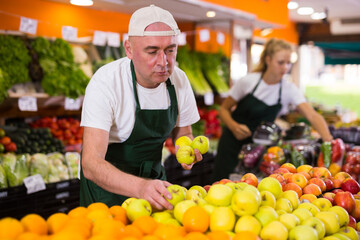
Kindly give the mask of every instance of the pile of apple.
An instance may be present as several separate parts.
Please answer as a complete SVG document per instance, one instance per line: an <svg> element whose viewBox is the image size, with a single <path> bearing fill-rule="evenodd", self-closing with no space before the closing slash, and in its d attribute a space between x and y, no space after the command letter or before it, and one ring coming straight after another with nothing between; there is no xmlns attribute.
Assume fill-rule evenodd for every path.
<svg viewBox="0 0 360 240"><path fill-rule="evenodd" d="M179 163L184 164L192 164L195 160L195 153L194 149L197 149L201 154L205 154L209 149L209 139L205 136L199 136L195 137L192 141L189 137L185 136L180 136L175 142L175 147L179 147L176 153L176 158Z"/></svg>

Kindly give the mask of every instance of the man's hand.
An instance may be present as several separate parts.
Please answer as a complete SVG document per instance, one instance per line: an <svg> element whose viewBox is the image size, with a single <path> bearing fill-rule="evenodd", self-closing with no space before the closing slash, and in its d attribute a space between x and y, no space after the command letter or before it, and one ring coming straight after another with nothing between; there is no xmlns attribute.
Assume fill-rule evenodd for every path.
<svg viewBox="0 0 360 240"><path fill-rule="evenodd" d="M236 123L231 129L231 130L233 134L237 140L242 140L247 138L251 136L252 133L251 132L249 128L244 124L240 124Z"/></svg>
<svg viewBox="0 0 360 240"><path fill-rule="evenodd" d="M172 185L172 184L166 181L159 180L145 179L144 178L144 182L140 185L142 186L140 189L138 198L146 199L151 205L154 209L159 210L169 209L169 210L173 209L173 207L165 198L171 199L172 197L170 193L167 189L168 186Z"/></svg>

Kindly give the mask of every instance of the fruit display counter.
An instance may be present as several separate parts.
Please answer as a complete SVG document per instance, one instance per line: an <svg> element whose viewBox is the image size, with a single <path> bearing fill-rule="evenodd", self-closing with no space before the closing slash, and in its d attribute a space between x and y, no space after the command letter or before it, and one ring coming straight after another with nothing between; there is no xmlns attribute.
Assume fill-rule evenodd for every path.
<svg viewBox="0 0 360 240"><path fill-rule="evenodd" d="M66 239L185 239L207 240L274 239L317 240L346 239L359 240L360 220L360 185L344 172L340 172L333 176L325 167L313 167L309 165L303 165L296 167L290 163L280 166L281 172L259 180L253 173L247 173L238 181L233 181L226 179L205 186L195 185L188 188L175 184L167 187L173 198L166 199L173 205L173 210L155 210L145 199L129 198L121 205L109 206L99 202L90 204L87 208L77 206L64 213L54 212L47 217L43 217L38 214L29 213L18 219L8 216L0 219L0 239Z"/></svg>

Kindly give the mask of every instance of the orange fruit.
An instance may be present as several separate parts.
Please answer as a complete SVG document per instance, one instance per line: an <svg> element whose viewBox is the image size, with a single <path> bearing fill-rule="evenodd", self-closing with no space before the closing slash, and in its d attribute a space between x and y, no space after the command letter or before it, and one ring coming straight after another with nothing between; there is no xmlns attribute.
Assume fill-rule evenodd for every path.
<svg viewBox="0 0 360 240"><path fill-rule="evenodd" d="M240 231L238 232L237 232L233 238L233 240L261 240L259 236L258 236L254 233L250 231Z"/></svg>
<svg viewBox="0 0 360 240"><path fill-rule="evenodd" d="M18 240L37 240L39 239L39 235L35 233L29 232L25 232L21 234L15 239Z"/></svg>
<svg viewBox="0 0 360 240"><path fill-rule="evenodd" d="M40 235L46 235L48 232L48 227L46 222L44 218L37 214L33 213L32 214L28 214L22 218L21 219L20 221L26 231L27 231L39 234Z"/></svg>
<svg viewBox="0 0 360 240"><path fill-rule="evenodd" d="M208 232L207 235L209 239L210 240L231 240L231 236L227 233L224 231L210 231L212 232Z"/></svg>
<svg viewBox="0 0 360 240"><path fill-rule="evenodd" d="M97 210L109 210L109 208L105 203L99 202L94 202L96 203L92 203L86 208L90 211Z"/></svg>
<svg viewBox="0 0 360 240"><path fill-rule="evenodd" d="M152 234L155 230L157 227L157 223L155 219L153 217L149 216L141 216L139 217L133 221L132 225L134 225L140 229L145 235L148 234Z"/></svg>
<svg viewBox="0 0 360 240"><path fill-rule="evenodd" d="M77 207L73 209L68 212L68 216L73 217L79 217L86 216L89 210L87 208L80 206L78 207Z"/></svg>
<svg viewBox="0 0 360 240"><path fill-rule="evenodd" d="M0 239L14 239L24 232L24 228L22 224L16 219L11 217L7 217L0 220Z"/></svg>
<svg viewBox="0 0 360 240"><path fill-rule="evenodd" d="M158 226L155 230L153 234L161 239L172 239L176 237L182 237L186 235L186 234L185 230L181 227L176 226L169 224L158 224Z"/></svg>
<svg viewBox="0 0 360 240"><path fill-rule="evenodd" d="M92 227L93 225L91 220L86 217L76 217L72 218L69 218L68 222L65 225L60 231L60 232L77 233L86 238L87 238L90 236Z"/></svg>
<svg viewBox="0 0 360 240"><path fill-rule="evenodd" d="M191 232L187 234L184 239L187 240L209 240L209 239L204 233L200 232Z"/></svg>
<svg viewBox="0 0 360 240"><path fill-rule="evenodd" d="M112 219L112 216L109 210L100 209L96 209L91 211L86 215L92 222L99 221L106 219Z"/></svg>
<svg viewBox="0 0 360 240"><path fill-rule="evenodd" d="M208 230L210 222L210 217L208 213L207 213L205 209L199 206L195 206L191 207L187 210L185 212L182 219L184 228L188 232L202 232L202 233Z"/></svg>
<svg viewBox="0 0 360 240"><path fill-rule="evenodd" d="M126 225L124 228L124 230L122 236L125 236L121 239L124 239L124 237L133 237L140 238L144 235L142 231L136 226L131 224L132 225Z"/></svg>
<svg viewBox="0 0 360 240"><path fill-rule="evenodd" d="M76 232L71 232L61 231L52 235L51 236L51 240L83 240L87 239L80 233Z"/></svg>
<svg viewBox="0 0 360 240"><path fill-rule="evenodd" d="M145 236L144 236L140 239L143 240L162 240L158 237L153 235L147 235Z"/></svg>
<svg viewBox="0 0 360 240"><path fill-rule="evenodd" d="M52 214L46 221L48 226L49 233L52 234L57 232L63 228L63 227L67 222L69 218L69 216L64 213L54 213L56 214Z"/></svg>
<svg viewBox="0 0 360 240"><path fill-rule="evenodd" d="M118 220L122 222L126 225L130 222L129 221L127 217L125 208L122 207L118 205L115 205L111 207L110 206L109 210L115 220Z"/></svg>
<svg viewBox="0 0 360 240"><path fill-rule="evenodd" d="M115 239L110 237L106 235L94 235L96 236L92 236L92 237L88 239L91 240L115 240Z"/></svg>
<svg viewBox="0 0 360 240"><path fill-rule="evenodd" d="M93 226L92 233L93 236L98 235L105 235L110 237L119 238L123 235L124 230L125 226L121 221L110 219L103 219L105 220L95 222Z"/></svg>

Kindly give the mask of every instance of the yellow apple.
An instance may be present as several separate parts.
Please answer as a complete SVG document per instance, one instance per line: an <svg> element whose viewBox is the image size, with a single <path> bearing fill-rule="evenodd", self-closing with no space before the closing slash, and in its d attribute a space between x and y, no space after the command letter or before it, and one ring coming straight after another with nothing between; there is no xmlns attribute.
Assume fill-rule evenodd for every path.
<svg viewBox="0 0 360 240"><path fill-rule="evenodd" d="M164 224L166 224L167 226L167 224L179 227L182 225L174 218L167 218L169 219L165 219L163 223Z"/></svg>
<svg viewBox="0 0 360 240"><path fill-rule="evenodd" d="M310 217L303 221L302 224L303 225L309 226L313 228L317 231L319 239L322 239L325 235L325 231L326 231L324 223L319 219L315 217Z"/></svg>
<svg viewBox="0 0 360 240"><path fill-rule="evenodd" d="M272 193L268 191L265 190L260 192L261 200L261 206L269 206L273 208L277 207L276 206L276 199Z"/></svg>
<svg viewBox="0 0 360 240"><path fill-rule="evenodd" d="M309 226L303 225L299 225L290 230L289 235L289 240L314 240L319 239L317 231L313 228Z"/></svg>
<svg viewBox="0 0 360 240"><path fill-rule="evenodd" d="M318 198L311 202L311 203L318 207L319 210L322 211L328 211L332 206L332 204L328 199L324 198Z"/></svg>
<svg viewBox="0 0 360 240"><path fill-rule="evenodd" d="M136 199L137 198L132 197L131 198L127 198L121 205L121 207L122 207L126 210L130 202Z"/></svg>
<svg viewBox="0 0 360 240"><path fill-rule="evenodd" d="M172 197L171 199L168 199L165 197L166 200L174 206L176 206L176 204L184 200L185 200L186 194L186 193L183 187L179 185L175 184L168 186L167 189L170 193Z"/></svg>
<svg viewBox="0 0 360 240"><path fill-rule="evenodd" d="M342 207L338 206L333 206L327 211L331 211L334 212L338 215L339 223L340 227L347 226L349 222L349 215L347 211Z"/></svg>
<svg viewBox="0 0 360 240"><path fill-rule="evenodd" d="M210 230L212 231L216 231L218 230L223 231L233 231L235 223L236 218L234 213L230 207L225 207L221 206L214 209L210 216Z"/></svg>
<svg viewBox="0 0 360 240"><path fill-rule="evenodd" d="M300 224L305 220L308 218L313 216L309 210L304 208L296 208L298 209L294 210L292 214L296 215L299 219L300 220Z"/></svg>
<svg viewBox="0 0 360 240"><path fill-rule="evenodd" d="M344 235L340 233L336 233L331 235L331 236L335 237L339 240L352 240L350 238L345 235Z"/></svg>
<svg viewBox="0 0 360 240"><path fill-rule="evenodd" d="M190 164L194 162L195 158L195 154L193 148L189 147L191 146L187 146L183 145L185 146L180 147L176 153L176 158L179 163Z"/></svg>
<svg viewBox="0 0 360 240"><path fill-rule="evenodd" d="M261 201L261 196L259 190L255 187L249 184L248 185L244 187L245 188L238 190L241 191L246 191L253 192L256 196L257 200L259 204L260 207Z"/></svg>
<svg viewBox="0 0 360 240"><path fill-rule="evenodd" d="M286 227L279 221L276 220L271 222L264 227L262 229L260 235L261 239L266 240L287 240L288 236L288 231Z"/></svg>
<svg viewBox="0 0 360 240"><path fill-rule="evenodd" d="M341 240L337 237L332 235L328 236L327 236L321 240Z"/></svg>
<svg viewBox="0 0 360 240"><path fill-rule="evenodd" d="M258 197L255 193L251 191L247 191L243 190L243 191L240 190L235 192L232 198L231 203L231 207L234 212L237 216L252 215L256 213L260 204L260 201Z"/></svg>
<svg viewBox="0 0 360 240"><path fill-rule="evenodd" d="M203 204L205 205L201 205L199 206L203 207L208 214L211 215L211 214L216 207L214 205L210 204Z"/></svg>
<svg viewBox="0 0 360 240"><path fill-rule="evenodd" d="M209 139L205 136L198 136L194 138L191 144L191 147L194 149L198 149L201 154L205 154L208 151L209 147Z"/></svg>
<svg viewBox="0 0 360 240"><path fill-rule="evenodd" d="M237 183L233 182L228 182L223 185L225 185L230 187L233 191L233 193L237 191L238 190L240 190L240 188Z"/></svg>
<svg viewBox="0 0 360 240"><path fill-rule="evenodd" d="M300 204L299 198L297 193L293 190L286 190L288 191L284 191L279 197L281 198L285 198L289 200L291 202L293 209L297 209L299 204Z"/></svg>
<svg viewBox="0 0 360 240"><path fill-rule="evenodd" d="M202 195L201 194L198 190L194 189L190 189L186 191L186 195L185 199L188 200L193 200L193 201L197 200L202 199Z"/></svg>
<svg viewBox="0 0 360 240"><path fill-rule="evenodd" d="M196 203L194 201L190 200L184 200L175 205L174 210L174 215L175 219L181 223L182 223L182 219L184 214L187 209L193 206L196 206Z"/></svg>
<svg viewBox="0 0 360 240"><path fill-rule="evenodd" d="M345 226L347 227L343 227L337 232L340 233L346 236L352 240L358 240L359 238L357 231L353 228L351 227Z"/></svg>
<svg viewBox="0 0 360 240"><path fill-rule="evenodd" d="M277 215L280 216L288 212L286 212L286 211L282 209L279 209L275 211L279 214Z"/></svg>
<svg viewBox="0 0 360 240"><path fill-rule="evenodd" d="M223 184L213 184L215 185L211 185L207 194L205 198L204 198L208 203L213 205L216 206L228 206L231 204L231 200L233 195L233 191L230 187Z"/></svg>
<svg viewBox="0 0 360 240"><path fill-rule="evenodd" d="M337 214L335 212L327 211L323 211L325 212L320 212L315 215L315 217L319 219L324 223L326 232L326 235L330 235L335 233L339 231L340 228L339 221Z"/></svg>
<svg viewBox="0 0 360 240"><path fill-rule="evenodd" d="M202 197L202 198L206 198L205 197L207 194L207 192L204 187L203 187L199 185L194 185L190 187L189 190L190 190L194 189L199 191Z"/></svg>
<svg viewBox="0 0 360 240"><path fill-rule="evenodd" d="M258 187L257 187L260 192L265 190L268 191L269 191L274 195L276 199L279 197L282 192L282 186L278 180L274 178L270 177L265 177L259 182Z"/></svg>
<svg viewBox="0 0 360 240"><path fill-rule="evenodd" d="M273 221L278 219L279 218L278 214L275 210L274 208L267 206L261 206L258 211L254 215L259 221L261 223L262 227L266 226L269 223Z"/></svg>
<svg viewBox="0 0 360 240"><path fill-rule="evenodd" d="M150 216L152 212L152 209L150 204L147 200L143 199L134 199L128 205L126 210L127 216L132 223L135 219L136 219L141 216Z"/></svg>
<svg viewBox="0 0 360 240"><path fill-rule="evenodd" d="M182 136L178 138L175 142L175 146L179 145L178 146L180 147L185 146L191 146L192 140L187 136Z"/></svg>
<svg viewBox="0 0 360 240"><path fill-rule="evenodd" d="M300 222L299 218L295 215L291 213L285 213L279 216L279 221L284 224L284 225L288 230L289 231L296 226L300 224Z"/></svg>
<svg viewBox="0 0 360 240"><path fill-rule="evenodd" d="M276 206L275 210L283 210L288 213L290 213L294 210L293 209L291 202L288 199L284 198L278 198L276 201Z"/></svg>
<svg viewBox="0 0 360 240"><path fill-rule="evenodd" d="M307 202L303 202L305 203L300 203L298 207L299 208L304 208L310 211L313 216L314 216L318 213L320 212L320 211L317 206L314 205L314 204Z"/></svg>
<svg viewBox="0 0 360 240"><path fill-rule="evenodd" d="M256 234L257 235L259 235L262 227L261 228L261 223L253 216L249 215L245 215L245 216L240 217L237 221L235 225L235 233L239 232L240 231L250 231Z"/></svg>
<svg viewBox="0 0 360 240"><path fill-rule="evenodd" d="M164 223L164 221L170 218L174 218L173 217L170 212L164 211L160 211L162 212L155 212L151 214L153 215L151 215L157 222Z"/></svg>

